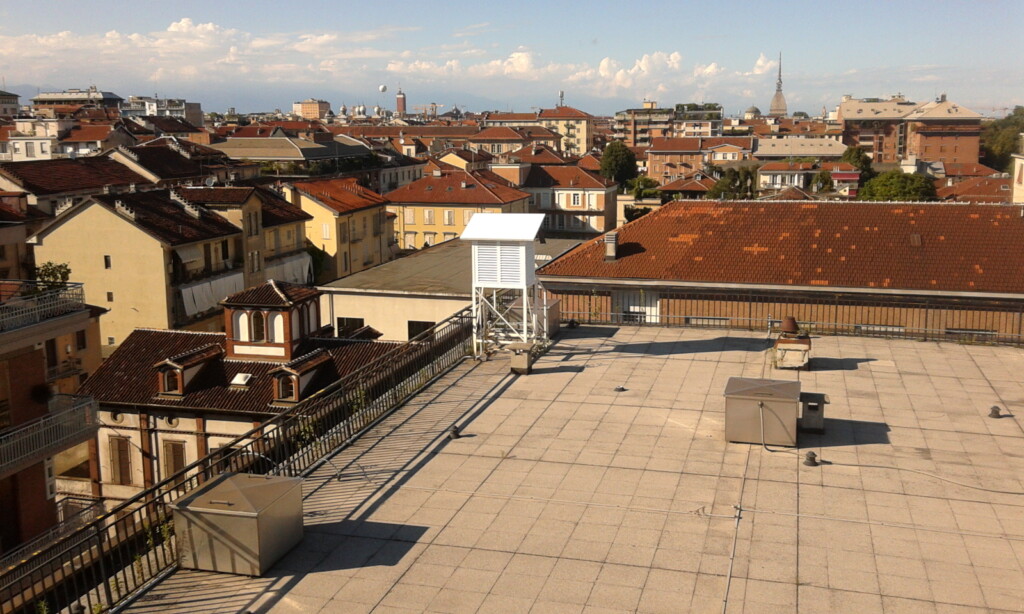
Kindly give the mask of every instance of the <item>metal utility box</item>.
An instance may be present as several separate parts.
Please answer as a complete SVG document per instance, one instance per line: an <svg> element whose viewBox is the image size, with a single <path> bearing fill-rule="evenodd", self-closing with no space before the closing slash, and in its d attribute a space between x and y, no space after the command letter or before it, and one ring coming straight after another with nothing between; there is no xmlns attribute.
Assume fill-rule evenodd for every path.
<svg viewBox="0 0 1024 614"><path fill-rule="evenodd" d="M762 444L761 415L763 406L764 432L764 443L769 445L786 446L796 446L797 424L800 407L800 382L736 377L728 379L725 389L725 435L727 441Z"/></svg>
<svg viewBox="0 0 1024 614"><path fill-rule="evenodd" d="M828 395L821 393L804 392L800 394L800 401L802 408L799 426L801 431L816 433L824 433L824 413L825 405L830 402Z"/></svg>
<svg viewBox="0 0 1024 614"><path fill-rule="evenodd" d="M182 568L255 576L260 576L303 538L302 478L224 473L205 483L172 503L179 562Z"/></svg>

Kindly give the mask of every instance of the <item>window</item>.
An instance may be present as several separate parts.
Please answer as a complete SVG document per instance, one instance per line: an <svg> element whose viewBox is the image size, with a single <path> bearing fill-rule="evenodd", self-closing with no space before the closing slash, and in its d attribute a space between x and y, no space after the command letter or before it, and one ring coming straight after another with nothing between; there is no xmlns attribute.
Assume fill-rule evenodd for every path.
<svg viewBox="0 0 1024 614"><path fill-rule="evenodd" d="M26 157L33 158L35 157L35 144L32 142L25 142L25 153Z"/></svg>
<svg viewBox="0 0 1024 614"><path fill-rule="evenodd" d="M229 251L229 245L227 240L223 240L221 243L221 259L225 261L230 260Z"/></svg>
<svg viewBox="0 0 1024 614"><path fill-rule="evenodd" d="M463 212L463 216L464 224L468 224L475 212L475 211L470 210L466 210Z"/></svg>
<svg viewBox="0 0 1024 614"><path fill-rule="evenodd" d="M421 334L432 329L435 326L436 322L420 321L410 321L408 323L408 339L412 340Z"/></svg>
<svg viewBox="0 0 1024 614"><path fill-rule="evenodd" d="M83 350L87 348L87 333L85 329L81 329L83 330L76 331L76 350Z"/></svg>
<svg viewBox="0 0 1024 614"><path fill-rule="evenodd" d="M337 323L336 336L341 337L345 337L349 335L353 332L365 326L364 318L344 317L337 317Z"/></svg>
<svg viewBox="0 0 1024 614"><path fill-rule="evenodd" d="M54 499L56 495L56 477L53 460L52 458L46 458L44 461L44 473L46 482L45 486L46 498L50 500Z"/></svg>
<svg viewBox="0 0 1024 614"><path fill-rule="evenodd" d="M112 346L116 344L115 337L107 337L107 345L108 345Z"/></svg>
<svg viewBox="0 0 1024 614"><path fill-rule="evenodd" d="M406 232L403 236L403 246L407 249L416 247L416 232Z"/></svg>
<svg viewBox="0 0 1024 614"><path fill-rule="evenodd" d="M430 246L436 244L436 233L432 232L424 233L424 246Z"/></svg>
<svg viewBox="0 0 1024 614"><path fill-rule="evenodd" d="M128 437L113 436L109 438L111 483L121 485L131 485L132 481L131 462L129 444Z"/></svg>
<svg viewBox="0 0 1024 614"><path fill-rule="evenodd" d="M287 375L278 377L278 400L296 400L296 391L295 382L293 376Z"/></svg>
<svg viewBox="0 0 1024 614"><path fill-rule="evenodd" d="M343 271L348 271L349 267L349 256L348 252L344 252L343 255Z"/></svg>
<svg viewBox="0 0 1024 614"><path fill-rule="evenodd" d="M107 292L106 294L106 298L107 302L113 302L114 300L114 296L113 292Z"/></svg>
<svg viewBox="0 0 1024 614"><path fill-rule="evenodd" d="M109 255L104 255L104 268L107 269L111 269L112 267L112 263L111 256Z"/></svg>
<svg viewBox="0 0 1024 614"><path fill-rule="evenodd" d="M162 392L169 393L181 393L180 382L180 375L177 369L167 369L162 372Z"/></svg>
<svg viewBox="0 0 1024 614"><path fill-rule="evenodd" d="M11 425L10 404L9 400L5 399L0 401L0 429L6 428Z"/></svg>
<svg viewBox="0 0 1024 614"><path fill-rule="evenodd" d="M163 441L163 451L164 478L171 476L183 470L186 464L185 457L185 443L181 441Z"/></svg>
<svg viewBox="0 0 1024 614"><path fill-rule="evenodd" d="M252 313L251 324L251 341L261 342L266 340L266 326L265 315L260 310Z"/></svg>
<svg viewBox="0 0 1024 614"><path fill-rule="evenodd" d="M408 207L404 209L403 214L404 223L410 225L415 224L415 209Z"/></svg>
<svg viewBox="0 0 1024 614"><path fill-rule="evenodd" d="M330 225L331 224L325 223L322 226L322 240L328 240L331 238Z"/></svg>
<svg viewBox="0 0 1024 614"><path fill-rule="evenodd" d="M443 240L446 241L452 240L456 238L458 234L451 232L447 232L443 233Z"/></svg>
<svg viewBox="0 0 1024 614"><path fill-rule="evenodd" d="M444 210L443 215L443 221L444 225L450 226L454 225L454 210Z"/></svg>
<svg viewBox="0 0 1024 614"><path fill-rule="evenodd" d="M7 257L6 252L6 245L0 245L0 260L6 260Z"/></svg>
<svg viewBox="0 0 1024 614"><path fill-rule="evenodd" d="M425 209L423 213L424 213L424 225L434 225L434 209Z"/></svg>
<svg viewBox="0 0 1024 614"><path fill-rule="evenodd" d="M572 203L571 203L573 207L579 207L581 203L580 194L576 193L575 193L573 194L572 195Z"/></svg>

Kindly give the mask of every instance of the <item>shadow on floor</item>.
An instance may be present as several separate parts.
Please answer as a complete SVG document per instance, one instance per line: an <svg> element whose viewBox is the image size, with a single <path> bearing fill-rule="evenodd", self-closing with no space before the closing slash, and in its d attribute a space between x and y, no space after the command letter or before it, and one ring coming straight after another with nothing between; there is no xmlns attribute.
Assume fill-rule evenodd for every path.
<svg viewBox="0 0 1024 614"><path fill-rule="evenodd" d="M798 436L798 448L836 447L843 446L881 444L889 444L889 426L883 422L825 418L824 423L824 433L818 434L814 433L800 432Z"/></svg>
<svg viewBox="0 0 1024 614"><path fill-rule="evenodd" d="M605 351L617 353L642 354L655 356L691 354L701 353L731 351L761 352L771 347L773 340L764 338L738 337L723 336L718 338L687 341L674 341L619 344Z"/></svg>
<svg viewBox="0 0 1024 614"><path fill-rule="evenodd" d="M580 366L560 365L562 366L548 367L542 367L540 368L534 367L530 373L537 374L568 373L580 373L584 371L584 367Z"/></svg>
<svg viewBox="0 0 1024 614"><path fill-rule="evenodd" d="M877 360L873 358L840 358L818 357L812 357L810 360L810 369L814 371L847 371L858 370L860 364L871 362Z"/></svg>
<svg viewBox="0 0 1024 614"><path fill-rule="evenodd" d="M581 325L576 328L570 328L569 325L563 324L559 332L559 336L560 340L602 338L610 338L618 333L620 327L612 326L588 325Z"/></svg>

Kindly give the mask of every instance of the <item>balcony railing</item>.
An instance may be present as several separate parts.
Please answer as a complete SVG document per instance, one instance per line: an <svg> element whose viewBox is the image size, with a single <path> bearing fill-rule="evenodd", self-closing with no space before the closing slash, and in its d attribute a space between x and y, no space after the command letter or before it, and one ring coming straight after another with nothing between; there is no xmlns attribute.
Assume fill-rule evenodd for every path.
<svg viewBox="0 0 1024 614"><path fill-rule="evenodd" d="M34 464L67 448L87 440L97 429L94 401L91 397L71 395L57 395L49 402L49 413L45 416L0 434L0 477L4 477Z"/></svg>
<svg viewBox="0 0 1024 614"><path fill-rule="evenodd" d="M82 368L81 359L76 357L70 357L55 365L47 367L47 372L46 381L51 382L66 377L72 376L82 372Z"/></svg>
<svg viewBox="0 0 1024 614"><path fill-rule="evenodd" d="M85 308L83 283L64 283L57 286L51 283L25 280L0 280L0 333L33 325L49 319L60 317Z"/></svg>

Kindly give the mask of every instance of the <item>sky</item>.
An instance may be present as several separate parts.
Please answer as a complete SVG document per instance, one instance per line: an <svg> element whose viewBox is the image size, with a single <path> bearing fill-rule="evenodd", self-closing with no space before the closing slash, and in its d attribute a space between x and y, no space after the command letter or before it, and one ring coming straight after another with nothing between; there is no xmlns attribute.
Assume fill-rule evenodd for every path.
<svg viewBox="0 0 1024 614"><path fill-rule="evenodd" d="M945 92L951 100L988 116L1002 116L1024 101L1024 6L1020 0L803 2L562 1L472 2L322 2L310 0L294 4L256 0L236 3L58 0L45 3L0 3L0 78L5 89L29 98L38 92L93 86L122 95L156 95L200 102L205 111L289 111L292 102L312 97L329 101L335 111L343 104L395 108L394 93L401 87L411 108L433 102L472 111L515 110L554 106L563 90L565 103L595 114L610 114L652 99L665 106L688 102L719 102L731 116L754 104L766 112L775 89L779 52L783 59L783 89L790 109L816 115L837 105L841 96L884 97L899 93L921 102Z"/></svg>

